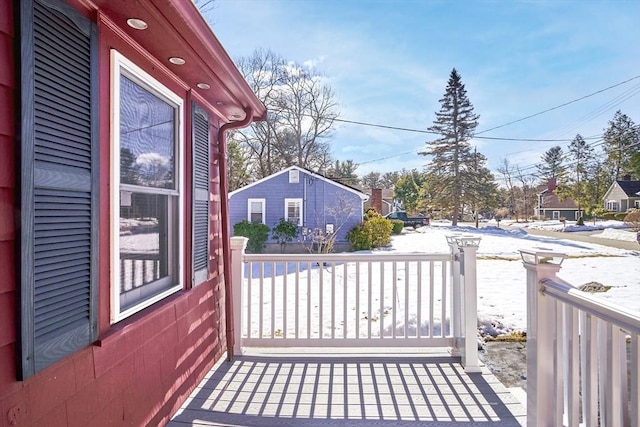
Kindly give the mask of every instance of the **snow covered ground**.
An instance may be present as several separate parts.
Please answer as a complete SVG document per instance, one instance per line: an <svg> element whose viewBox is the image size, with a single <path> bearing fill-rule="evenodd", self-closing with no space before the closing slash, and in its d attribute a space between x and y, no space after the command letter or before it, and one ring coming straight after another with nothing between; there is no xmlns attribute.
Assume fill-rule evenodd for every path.
<svg viewBox="0 0 640 427"><path fill-rule="evenodd" d="M481 238L478 254L478 316L486 332L506 333L510 331L526 329L526 310L525 273L519 254L519 249L554 251L568 255L563 264L558 276L577 287L594 280L612 288L607 292L595 294L599 297L640 313L640 244L637 251L624 250L595 244L530 235L526 231L526 227L553 227L551 220L543 223L513 224L508 229L498 228L489 224L484 228L466 227L453 227L447 222L434 222L432 227L424 227L414 231L407 230L401 235L393 237L391 246L381 250L404 252L447 252L446 236L457 232ZM623 225L619 221L600 224L604 236L610 239L635 240L635 233L618 229Z"/></svg>
<svg viewBox="0 0 640 427"><path fill-rule="evenodd" d="M445 237L455 234L479 237L477 272L478 286L478 312L481 334L497 335L526 330L526 273L518 250L542 250L567 254L558 276L576 287L595 281L612 288L595 296L640 313L640 244L637 250L624 250L598 244L527 234L527 227L549 227L551 222L521 224L500 228L490 223L481 228L466 226L451 227L450 222L436 221L433 225L415 230L405 229L401 235L393 236L390 246L362 253L382 254L392 252L429 254L450 252ZM255 264L252 278L271 277L271 269L275 268L275 276L268 282L273 283L275 293L266 292L261 302L244 300L251 308L251 321L247 309L243 310L245 326L250 322L251 336L259 336L260 318L267 329L273 328L276 333L295 334L295 325L291 322L283 322L283 315L294 320L296 304L290 302L297 300L300 307L324 307L325 317L310 308L310 324L300 324L300 330L304 330L310 325L309 337L330 336L336 329L338 335L355 336L354 326L359 323L361 332L368 328L370 322L375 323L374 329L385 335L395 326L397 333L403 334L405 326L410 331L415 331L419 317L416 301L406 298L404 291L380 290L383 282L387 288L394 281L390 276L379 283L374 278L371 296L385 295L382 301L376 299L371 307L362 309L367 289L360 289L361 300L359 304L352 285L356 280L354 268L341 264L320 276L322 268L315 267L301 271L297 280L292 273L295 269L288 267L288 274L284 273L284 263L276 267L267 262L264 272ZM416 268L406 269L400 264L398 274L409 287L405 293L414 295L419 272ZM628 240L624 233L635 234L620 228L618 223L611 223L604 227L603 236ZM439 306L442 300L440 294L434 296L433 328L437 335L442 324ZM334 326L325 318L333 309L343 321ZM272 298L276 306L286 306L286 314L269 310ZM323 282L319 288L313 287L308 291L307 276L311 277L311 283ZM429 327L423 316L420 326L424 335ZM388 298L393 298L395 292L401 292L397 297L402 302L396 305ZM343 300L331 298L332 290L337 295L349 294ZM298 286L287 286L285 280ZM297 288L300 295L293 295ZM332 275L336 279L332 287ZM364 277L360 283L368 283ZM350 319L353 314L358 320ZM391 308L396 306L394 315Z"/></svg>

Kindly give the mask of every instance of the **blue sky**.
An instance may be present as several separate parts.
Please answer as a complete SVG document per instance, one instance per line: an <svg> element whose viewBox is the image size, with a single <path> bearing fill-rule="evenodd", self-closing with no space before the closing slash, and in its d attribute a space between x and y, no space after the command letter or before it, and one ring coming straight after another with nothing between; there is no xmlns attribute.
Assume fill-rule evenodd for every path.
<svg viewBox="0 0 640 427"><path fill-rule="evenodd" d="M628 80L625 84L530 119L484 133L478 136L537 139L573 139L578 132L584 137L600 136L618 108L640 125L640 76L640 50L640 1L452 1L382 0L215 0L213 9L206 13L216 35L232 58L251 55L256 48L268 48L290 61L312 64L324 75L336 94L341 119L373 123L395 127L425 130L432 124L452 68L458 69L476 113L480 115L478 133L574 100ZM356 171L360 176L372 171L384 172L416 168L421 170L428 159L417 154L433 136L427 134L338 123L331 145L333 157L342 160L352 159L361 166ZM569 142L525 142L476 139L473 143L488 159L488 165L493 171L505 158L525 169L538 162L542 154L554 145L567 146Z"/></svg>

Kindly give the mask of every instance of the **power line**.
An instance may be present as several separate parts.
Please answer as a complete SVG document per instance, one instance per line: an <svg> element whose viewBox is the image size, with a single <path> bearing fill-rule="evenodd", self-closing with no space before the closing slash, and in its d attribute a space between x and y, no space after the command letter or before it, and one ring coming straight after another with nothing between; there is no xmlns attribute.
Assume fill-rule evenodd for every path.
<svg viewBox="0 0 640 427"><path fill-rule="evenodd" d="M371 127L403 131L417 133L441 135L440 133L432 131L400 127L378 124L374 123L335 118L334 121ZM573 139L543 139L521 138L495 137L489 137L475 136L471 139L495 140L510 141L537 142L569 142Z"/></svg>
<svg viewBox="0 0 640 427"><path fill-rule="evenodd" d="M560 137L568 133L580 128L583 124L588 122L605 113L618 107L618 105L635 96L640 93L640 82L634 86L621 94L617 95L613 98L589 113L583 116L576 122L572 125L567 125L564 129L557 132L557 137Z"/></svg>
<svg viewBox="0 0 640 427"><path fill-rule="evenodd" d="M476 135L488 132L497 129L535 117L540 115L563 107L582 100L606 91L624 84L634 80L640 78L640 75L638 75L622 82L616 84L592 93L573 100L551 108L545 110L501 125L490 128L477 133Z"/></svg>
<svg viewBox="0 0 640 427"><path fill-rule="evenodd" d="M538 139L514 138L482 137L478 135L522 121L563 107L617 87L634 80L640 78L639 75L592 93L545 110L501 125L490 128L474 134L474 139L481 139L530 142L569 142L573 139ZM371 127L425 134L440 134L433 131L418 129L386 125L375 123L335 118L334 121ZM624 98L624 100L636 95L638 92L634 92ZM627 94L637 88L634 86Z"/></svg>

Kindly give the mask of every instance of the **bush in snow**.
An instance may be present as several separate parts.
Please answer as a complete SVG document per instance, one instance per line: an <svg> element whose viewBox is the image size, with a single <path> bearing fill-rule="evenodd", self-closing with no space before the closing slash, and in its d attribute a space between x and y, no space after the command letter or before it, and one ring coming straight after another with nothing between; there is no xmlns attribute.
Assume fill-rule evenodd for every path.
<svg viewBox="0 0 640 427"><path fill-rule="evenodd" d="M385 246L389 244L393 226L392 222L376 213L369 210L366 215L364 222L356 226L349 231L347 238L352 245L353 250L368 250L379 247Z"/></svg>
<svg viewBox="0 0 640 427"><path fill-rule="evenodd" d="M392 233L397 235L402 233L402 232L404 228L404 222L401 220L396 220L398 219L394 220L390 220L392 221Z"/></svg>
<svg viewBox="0 0 640 427"><path fill-rule="evenodd" d="M260 223L251 223L246 220L241 221L241 222L234 224L234 236L243 236L248 238L247 247L248 250L253 253L260 253L265 246L266 241L267 241L270 229L267 225Z"/></svg>
<svg viewBox="0 0 640 427"><path fill-rule="evenodd" d="M283 253L287 243L291 242L298 236L299 232L298 226L294 223L283 218L281 218L279 222L276 224L272 230L272 238L278 241L280 245L281 249L281 253Z"/></svg>

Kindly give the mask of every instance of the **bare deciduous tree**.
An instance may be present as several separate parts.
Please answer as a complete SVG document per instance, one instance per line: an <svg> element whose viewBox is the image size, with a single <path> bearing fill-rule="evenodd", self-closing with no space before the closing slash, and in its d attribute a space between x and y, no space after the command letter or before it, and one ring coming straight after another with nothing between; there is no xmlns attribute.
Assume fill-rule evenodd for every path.
<svg viewBox="0 0 640 427"><path fill-rule="evenodd" d="M249 129L239 132L239 140L248 147L254 170L253 174L255 179L265 177L286 167L294 165L320 172L326 171L332 164L328 142L333 134L334 121L338 116L335 95L325 79L314 70L306 66L286 61L280 56L269 50L256 50L252 56L238 60L237 65L258 97L267 106L268 116L266 121L254 123Z"/></svg>
<svg viewBox="0 0 640 427"><path fill-rule="evenodd" d="M313 229L304 230L302 234L302 245L311 253L328 253L332 252L339 232L358 211L356 204L351 200L339 195L334 205L326 206L323 211L318 211L314 212L315 219L314 224L324 224L324 229L317 227Z"/></svg>

